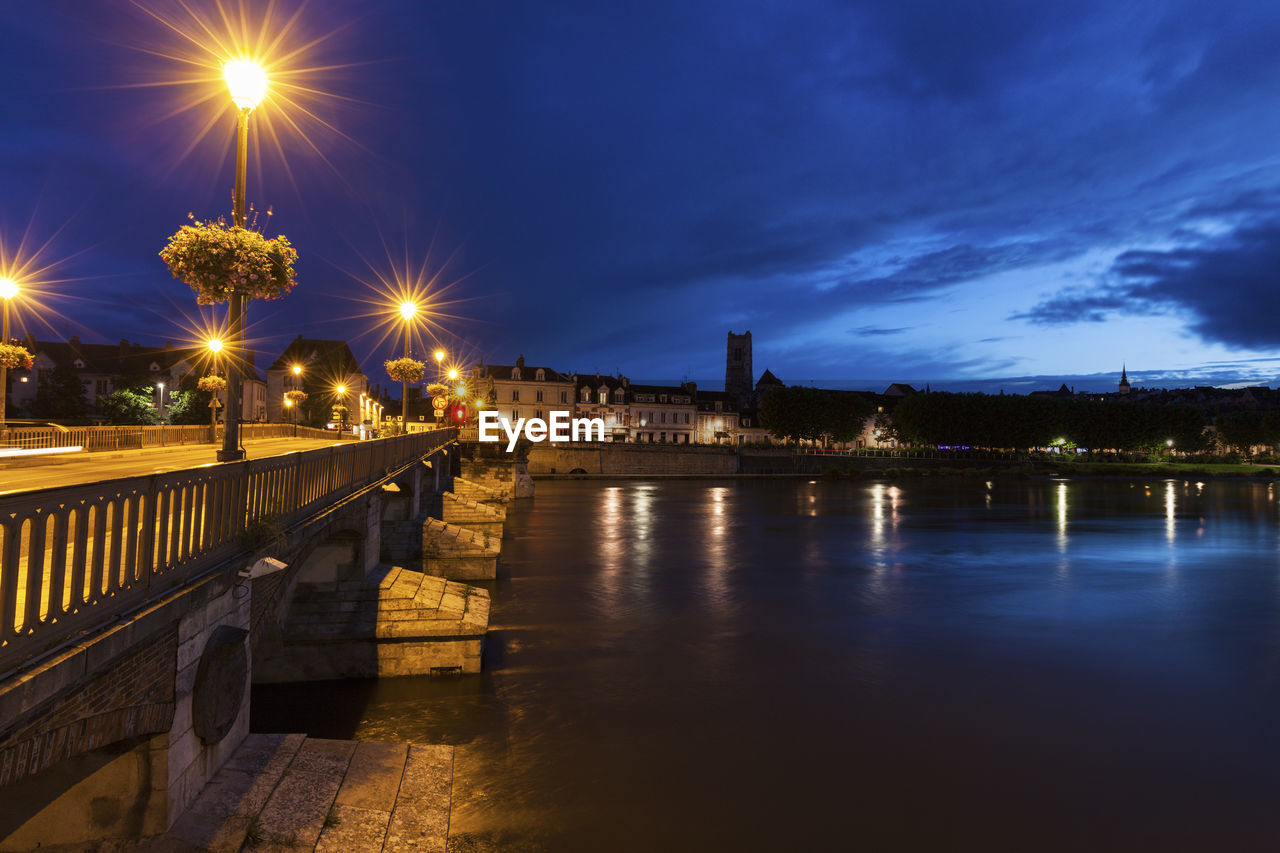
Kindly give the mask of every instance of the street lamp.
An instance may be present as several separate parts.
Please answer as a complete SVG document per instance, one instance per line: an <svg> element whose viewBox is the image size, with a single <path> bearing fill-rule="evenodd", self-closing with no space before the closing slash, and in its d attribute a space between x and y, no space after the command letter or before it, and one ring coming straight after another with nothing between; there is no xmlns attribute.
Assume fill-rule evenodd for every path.
<svg viewBox="0 0 1280 853"><path fill-rule="evenodd" d="M164 392L165 386L163 382L157 382L158 393L159 397L158 404L158 414L161 421L163 423L165 416L164 410L165 406L164 401Z"/></svg>
<svg viewBox="0 0 1280 853"><path fill-rule="evenodd" d="M457 368L451 368L447 374L449 380L452 381L457 379L459 374Z"/></svg>
<svg viewBox="0 0 1280 853"><path fill-rule="evenodd" d="M238 111L237 143L235 181L233 193L233 225L238 228L245 228L245 189L247 165L249 115L266 94L268 81L264 70L251 60L241 58L228 61L224 66L224 75L232 101ZM227 402L223 447L217 454L218 461L236 461L244 458L244 452L239 449L239 425L242 386L241 365L233 362L228 369ZM228 321L241 358L244 354L243 294L233 287L229 296Z"/></svg>
<svg viewBox="0 0 1280 853"><path fill-rule="evenodd" d="M418 311L417 305L411 301L403 301L399 307L400 313L405 321L404 338L404 358L408 359L410 355L410 338L411 324ZM408 381L406 376L402 381L402 409L403 419L407 432L408 414Z"/></svg>
<svg viewBox="0 0 1280 853"><path fill-rule="evenodd" d="M439 381L443 373L442 362L445 356L445 351L442 349L437 349L434 353L434 357L437 363L437 380Z"/></svg>
<svg viewBox="0 0 1280 853"><path fill-rule="evenodd" d="M339 431L340 435L345 434L347 412L345 402L345 398L347 391L346 385L340 384L334 387L339 400L339 417L340 415Z"/></svg>
<svg viewBox="0 0 1280 853"><path fill-rule="evenodd" d="M218 375L218 365L219 355L223 347L223 342L217 338L211 338L206 343L206 347L211 352L213 367L213 375ZM217 434L216 429L216 425L218 402L217 391L211 391L211 401L209 405L211 410L211 441L216 442Z"/></svg>
<svg viewBox="0 0 1280 853"><path fill-rule="evenodd" d="M8 344L10 335L10 302L19 293L19 288L16 282L9 278L0 278L0 299L3 299L3 318L0 330L0 344ZM0 365L0 441L7 437L6 406L7 384L7 368Z"/></svg>

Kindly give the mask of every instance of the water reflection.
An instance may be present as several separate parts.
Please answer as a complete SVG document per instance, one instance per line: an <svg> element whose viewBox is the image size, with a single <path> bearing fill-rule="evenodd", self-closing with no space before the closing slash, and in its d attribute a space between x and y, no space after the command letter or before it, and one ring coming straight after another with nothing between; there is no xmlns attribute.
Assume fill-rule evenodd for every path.
<svg viewBox="0 0 1280 853"><path fill-rule="evenodd" d="M712 611L720 613L731 601L729 549L731 542L727 535L728 525L726 502L729 491L728 487L718 486L707 489L709 509L705 516L707 536L702 550L706 563L704 586L708 603Z"/></svg>

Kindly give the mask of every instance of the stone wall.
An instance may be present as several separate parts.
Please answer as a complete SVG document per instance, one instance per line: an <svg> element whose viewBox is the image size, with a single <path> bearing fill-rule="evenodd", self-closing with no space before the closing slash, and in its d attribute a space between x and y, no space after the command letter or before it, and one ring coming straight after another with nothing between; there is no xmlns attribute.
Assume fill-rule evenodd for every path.
<svg viewBox="0 0 1280 853"><path fill-rule="evenodd" d="M579 444L568 446L544 442L532 446L528 452L528 471L532 476L556 474L584 473L594 475L641 475L645 474L686 475L704 475L735 474L739 472L739 457L732 449L713 447L612 443Z"/></svg>
<svg viewBox="0 0 1280 853"><path fill-rule="evenodd" d="M240 744L248 733L251 668L246 662L251 658L248 633L251 611L250 583L241 582L209 597L180 620L178 627L177 669L175 681L175 711L168 744L168 826L172 824ZM202 656L210 656L209 642L215 631L223 625L246 632L239 640L246 661L236 697L237 684L226 684L226 671L213 673L206 662L206 687L221 692L216 701L235 704L233 725L219 741L208 742L198 734L195 725L197 715L210 712L195 707L197 678ZM215 593L217 589L205 587Z"/></svg>

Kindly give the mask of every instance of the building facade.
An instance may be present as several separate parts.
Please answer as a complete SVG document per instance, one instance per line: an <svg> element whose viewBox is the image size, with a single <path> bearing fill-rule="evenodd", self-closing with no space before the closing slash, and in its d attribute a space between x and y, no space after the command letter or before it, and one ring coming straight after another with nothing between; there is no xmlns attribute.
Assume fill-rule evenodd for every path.
<svg viewBox="0 0 1280 853"><path fill-rule="evenodd" d="M696 403L697 389L695 384L687 383L679 386L630 385L628 389L630 398L629 436L632 441L647 443L666 443L687 444L696 442L698 431L698 409Z"/></svg>

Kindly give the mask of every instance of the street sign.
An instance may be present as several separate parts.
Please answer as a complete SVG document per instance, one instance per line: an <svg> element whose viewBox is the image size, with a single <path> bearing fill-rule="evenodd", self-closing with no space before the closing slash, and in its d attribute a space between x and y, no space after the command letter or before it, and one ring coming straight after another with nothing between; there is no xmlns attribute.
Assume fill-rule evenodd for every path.
<svg viewBox="0 0 1280 853"><path fill-rule="evenodd" d="M440 411L444 410L447 406L447 397L440 395L432 397L432 404L435 410Z"/></svg>

